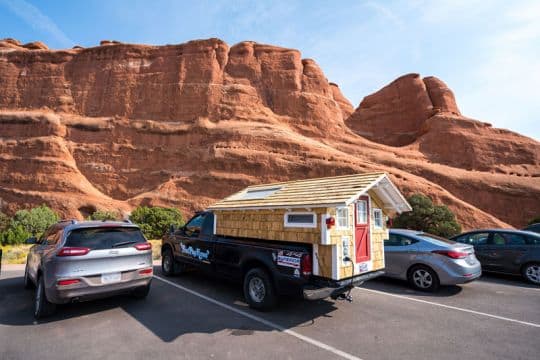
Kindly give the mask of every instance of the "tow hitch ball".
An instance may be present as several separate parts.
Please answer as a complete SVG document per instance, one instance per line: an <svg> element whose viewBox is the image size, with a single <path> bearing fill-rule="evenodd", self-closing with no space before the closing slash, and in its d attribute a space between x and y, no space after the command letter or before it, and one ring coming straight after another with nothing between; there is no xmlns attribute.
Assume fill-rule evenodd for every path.
<svg viewBox="0 0 540 360"><path fill-rule="evenodd" d="M332 299L335 300L345 300L349 302L352 302L353 300L351 295L350 294L342 293L336 296L332 296Z"/></svg>
<svg viewBox="0 0 540 360"><path fill-rule="evenodd" d="M345 300L349 302L352 302L353 300L351 295L349 294L342 293L344 294L340 294L338 297L339 300Z"/></svg>

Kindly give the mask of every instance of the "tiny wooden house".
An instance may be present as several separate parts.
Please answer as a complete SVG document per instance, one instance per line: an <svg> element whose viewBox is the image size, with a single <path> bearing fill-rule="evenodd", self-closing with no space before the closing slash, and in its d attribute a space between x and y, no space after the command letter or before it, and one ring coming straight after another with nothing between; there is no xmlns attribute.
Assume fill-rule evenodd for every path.
<svg viewBox="0 0 540 360"><path fill-rule="evenodd" d="M412 210L403 196L390 180L386 173L369 173L343 176L320 178L251 186L218 202L209 208L215 215L215 233L219 235L305 243L312 243L313 255L313 274L337 280L384 268L384 251L383 240L388 237L387 219L398 213Z"/></svg>

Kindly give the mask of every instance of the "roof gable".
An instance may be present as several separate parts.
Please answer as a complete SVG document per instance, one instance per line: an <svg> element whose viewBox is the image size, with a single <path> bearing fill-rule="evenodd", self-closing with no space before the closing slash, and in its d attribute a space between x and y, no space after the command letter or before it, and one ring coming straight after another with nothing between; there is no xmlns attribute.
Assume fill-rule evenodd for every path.
<svg viewBox="0 0 540 360"><path fill-rule="evenodd" d="M225 198L210 206L208 210L225 210L265 208L306 208L347 205L354 201L361 195L373 188L376 189L378 195L389 209L399 213L410 210L409 205L398 190L391 182L386 173L368 173L331 177L319 178L250 186L237 193Z"/></svg>

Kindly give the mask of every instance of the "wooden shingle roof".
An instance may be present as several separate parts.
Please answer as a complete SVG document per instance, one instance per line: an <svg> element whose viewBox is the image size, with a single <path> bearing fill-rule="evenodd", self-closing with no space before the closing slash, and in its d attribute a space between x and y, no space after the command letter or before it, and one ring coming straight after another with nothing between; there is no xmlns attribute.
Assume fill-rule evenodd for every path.
<svg viewBox="0 0 540 360"><path fill-rule="evenodd" d="M250 186L241 191L219 201L208 208L210 210L229 210L275 208L309 208L347 205L372 188L380 185L383 181L385 190L390 193L390 207L394 207L396 212L407 211L411 208L401 194L390 181L386 173L373 173L359 174L331 177L309 179Z"/></svg>

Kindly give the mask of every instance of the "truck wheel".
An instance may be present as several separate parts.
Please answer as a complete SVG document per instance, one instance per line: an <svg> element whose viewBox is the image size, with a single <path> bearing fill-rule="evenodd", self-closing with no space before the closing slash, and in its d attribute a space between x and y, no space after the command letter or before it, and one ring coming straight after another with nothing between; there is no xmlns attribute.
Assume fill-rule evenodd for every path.
<svg viewBox="0 0 540 360"><path fill-rule="evenodd" d="M435 271L427 266L421 265L417 265L409 270L408 275L408 280L411 286L416 289L421 291L430 292L434 292L438 290L440 284L439 279Z"/></svg>
<svg viewBox="0 0 540 360"><path fill-rule="evenodd" d="M54 303L49 302L46 296L45 290L45 286L43 276L39 276L38 278L36 292L35 291L34 312L34 316L36 319L40 319L50 315L54 312L56 307Z"/></svg>
<svg viewBox="0 0 540 360"><path fill-rule="evenodd" d="M254 268L247 272L244 278L244 286L243 284L245 298L250 307L259 310L268 310L274 307L277 303L277 298L274 287L270 278L266 271L260 268Z"/></svg>
<svg viewBox="0 0 540 360"><path fill-rule="evenodd" d="M176 271L175 267L175 260L172 252L168 247L164 252L162 256L162 272L167 276L171 276L175 275Z"/></svg>

